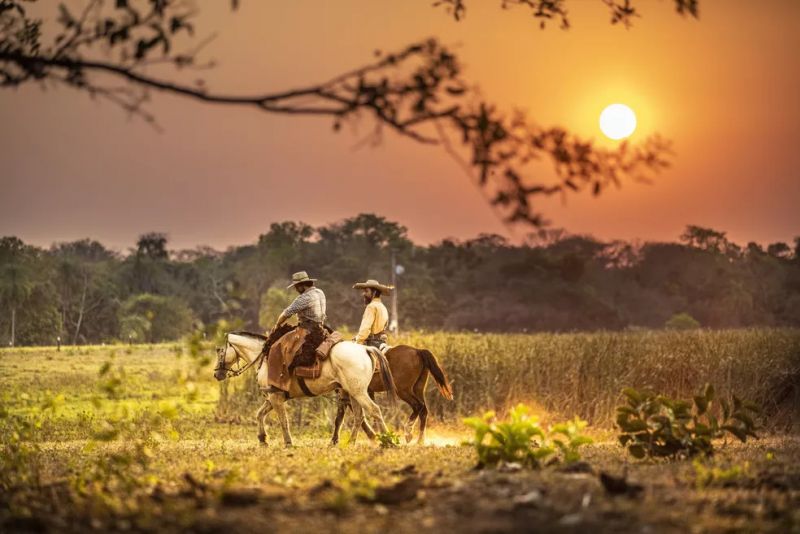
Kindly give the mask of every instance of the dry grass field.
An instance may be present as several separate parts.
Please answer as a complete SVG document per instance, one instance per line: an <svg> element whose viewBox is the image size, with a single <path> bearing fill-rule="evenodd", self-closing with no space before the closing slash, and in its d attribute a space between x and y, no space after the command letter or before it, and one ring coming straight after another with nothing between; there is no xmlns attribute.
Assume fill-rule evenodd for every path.
<svg viewBox="0 0 800 534"><path fill-rule="evenodd" d="M409 333L403 341L432 349L453 380L456 399L447 403L432 387L427 391L433 414L428 445L382 448L363 439L354 446L328 447L334 403L327 398L291 405L296 447L284 449L277 424L270 424L268 447L257 443L251 381L245 375L221 386L211 378L211 347L194 348L181 344L13 349L0 350L0 434L2 442L0 531L232 531L253 532L319 530L349 532L414 532L455 528L469 532L505 532L525 530L653 532L800 531L800 438L796 437L800 362L800 332L792 330L747 330L714 332L647 332L516 336ZM687 397L706 381L764 406L762 439L742 444L729 438L718 442L712 459L634 461L616 442L611 419L623 386L651 387L672 396ZM460 418L496 408L501 418L512 403L526 401L546 424L577 415L591 422L587 432L596 442L582 448L582 462L533 470L511 464L478 470L475 449L461 443L471 437ZM627 479L622 489L602 484L601 473ZM402 407L388 417L396 426L406 415Z"/></svg>

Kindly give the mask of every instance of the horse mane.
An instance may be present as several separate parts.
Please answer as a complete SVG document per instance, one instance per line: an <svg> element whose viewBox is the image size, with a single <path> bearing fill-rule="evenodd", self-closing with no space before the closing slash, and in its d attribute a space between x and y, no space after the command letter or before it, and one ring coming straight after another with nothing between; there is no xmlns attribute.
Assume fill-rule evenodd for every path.
<svg viewBox="0 0 800 534"><path fill-rule="evenodd" d="M238 331L229 332L229 334L239 335L244 336L258 338L262 340L267 340L267 336L266 336L262 334L251 332L243 330L236 330Z"/></svg>

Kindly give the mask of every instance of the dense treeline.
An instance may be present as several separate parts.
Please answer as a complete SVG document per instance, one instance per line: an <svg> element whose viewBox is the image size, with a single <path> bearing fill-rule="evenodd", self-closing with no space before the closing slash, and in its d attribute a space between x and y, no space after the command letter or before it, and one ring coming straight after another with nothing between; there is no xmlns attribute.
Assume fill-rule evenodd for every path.
<svg viewBox="0 0 800 534"><path fill-rule="evenodd" d="M403 226L376 215L364 214L320 228L293 222L274 223L257 243L220 252L206 248L170 252L165 234L144 234L126 256L115 252L90 239L56 244L46 250L29 245L12 236L0 239L0 343L53 344L60 335L62 342L75 344L116 340L146 342L174 339L196 328L210 333L239 327L260 329L270 324L293 295L284 288L293 271L308 270L328 295L330 324L356 326L363 306L351 283L369 277L389 279L391 250L406 270L399 278L399 318L403 328L497 331L552 331L700 325L713 328L758 325L800 325L800 237L791 245L776 242L765 249L752 242L743 248L729 241L724 233L690 225L676 243L603 242L554 230L536 235L523 246L513 246L498 235L482 235L467 242L448 240L424 248L411 243Z"/></svg>

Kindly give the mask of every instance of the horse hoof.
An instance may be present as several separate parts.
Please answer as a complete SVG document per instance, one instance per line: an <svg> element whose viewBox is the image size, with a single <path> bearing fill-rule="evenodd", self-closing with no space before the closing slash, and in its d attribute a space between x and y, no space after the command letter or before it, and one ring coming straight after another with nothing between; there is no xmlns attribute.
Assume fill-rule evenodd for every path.
<svg viewBox="0 0 800 534"><path fill-rule="evenodd" d="M263 444L266 444L266 435L264 434L259 434L258 437L258 441Z"/></svg>
<svg viewBox="0 0 800 534"><path fill-rule="evenodd" d="M406 435L405 433L405 440L407 444L412 442L413 436L411 433L407 433Z"/></svg>
<svg viewBox="0 0 800 534"><path fill-rule="evenodd" d="M292 442L285 442L284 445L284 447L288 449L293 448L293 446L294 446Z"/></svg>

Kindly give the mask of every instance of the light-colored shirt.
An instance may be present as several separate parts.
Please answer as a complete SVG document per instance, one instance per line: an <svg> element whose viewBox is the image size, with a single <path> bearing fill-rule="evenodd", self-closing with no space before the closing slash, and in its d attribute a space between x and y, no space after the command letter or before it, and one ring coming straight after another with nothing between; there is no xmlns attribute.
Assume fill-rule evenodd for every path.
<svg viewBox="0 0 800 534"><path fill-rule="evenodd" d="M388 311L379 297L376 297L366 306L358 333L356 336L356 342L360 343L364 343L367 338L370 334L377 334L385 330L389 316Z"/></svg>
<svg viewBox="0 0 800 534"><path fill-rule="evenodd" d="M316 287L311 287L296 297L294 301L284 310L283 315L288 318L297 313L299 322L310 321L320 323L324 322L326 315L326 297L322 290Z"/></svg>

